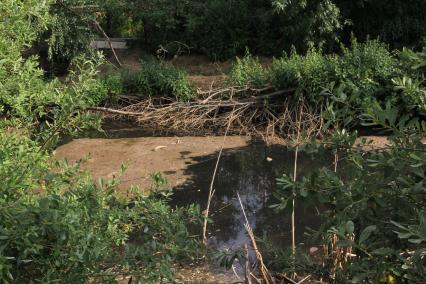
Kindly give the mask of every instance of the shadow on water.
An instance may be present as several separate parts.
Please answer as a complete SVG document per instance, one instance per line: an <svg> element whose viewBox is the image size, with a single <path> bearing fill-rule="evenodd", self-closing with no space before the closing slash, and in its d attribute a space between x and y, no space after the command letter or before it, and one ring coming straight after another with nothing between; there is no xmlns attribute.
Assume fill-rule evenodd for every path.
<svg viewBox="0 0 426 284"><path fill-rule="evenodd" d="M244 226L244 218L237 197L238 191L246 211L249 222L257 237L268 236L268 240L272 241L275 246L286 247L291 244L291 232L290 211L276 212L269 207L278 201L272 194L277 191L277 183L276 179L284 174L293 174L294 152L290 150L284 145L267 145L255 142L246 146L224 150L219 165L214 184L215 193L213 198L209 217L214 221L208 225L209 245L216 248L237 247L249 242ZM205 210L209 188L218 153L218 152L208 155L192 157L183 173L187 178L185 183L174 189L174 193L171 204L175 206L184 206L195 203ZM126 138L158 136L158 133L151 133L128 123L124 123L120 121L107 121L104 126L105 132L93 131L88 131L81 137L94 138ZM298 166L298 178L321 167L332 167L333 159L331 153L322 153L308 154L300 151ZM306 209L296 204L296 229L298 243L303 242L304 228L308 227L315 228L319 220L316 208ZM179 153L184 159L191 155L191 151L183 151ZM174 174L176 171L170 171L163 174ZM67 142L67 136L63 142Z"/></svg>
<svg viewBox="0 0 426 284"><path fill-rule="evenodd" d="M291 240L291 231L290 212L276 212L269 207L277 201L273 194L277 189L276 179L284 174L293 174L294 153L282 145L267 146L262 144L252 144L247 146L224 151L221 158L214 184L215 193L211 206L210 217L213 221L208 227L210 246L217 248L232 247L237 247L249 242L244 226L244 218L237 197L237 191L241 198L247 214L249 222L253 229L256 236L260 237L267 235L269 240L275 245L282 247L290 246ZM212 155L195 157L193 162L186 167L185 174L189 177L185 183L175 189L175 193L171 202L177 206L184 206L193 203L200 204L201 208L205 209L211 180L218 153ZM299 153L298 176L300 177L320 167L332 165L332 156L328 153L311 155L306 153ZM300 206L296 206L297 232L298 243L302 242L305 226L315 228L319 220L316 209L305 210Z"/></svg>

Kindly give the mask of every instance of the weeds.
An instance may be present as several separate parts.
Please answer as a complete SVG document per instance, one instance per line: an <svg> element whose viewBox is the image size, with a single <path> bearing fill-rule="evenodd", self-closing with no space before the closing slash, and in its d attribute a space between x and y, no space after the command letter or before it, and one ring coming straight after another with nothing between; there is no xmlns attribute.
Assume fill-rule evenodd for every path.
<svg viewBox="0 0 426 284"><path fill-rule="evenodd" d="M246 87L248 86L258 88L263 87L268 80L268 72L260 63L258 58L252 56L247 52L245 56L241 59L237 58L229 75L231 84L242 87Z"/></svg>
<svg viewBox="0 0 426 284"><path fill-rule="evenodd" d="M196 92L194 87L188 80L184 72L172 66L165 63L160 63L144 62L143 64L142 70L138 71L131 71L129 70L125 71L121 74L122 80L122 88L124 93L129 94L134 94L142 96L157 96L174 97L178 100L183 101L187 101L195 96Z"/></svg>

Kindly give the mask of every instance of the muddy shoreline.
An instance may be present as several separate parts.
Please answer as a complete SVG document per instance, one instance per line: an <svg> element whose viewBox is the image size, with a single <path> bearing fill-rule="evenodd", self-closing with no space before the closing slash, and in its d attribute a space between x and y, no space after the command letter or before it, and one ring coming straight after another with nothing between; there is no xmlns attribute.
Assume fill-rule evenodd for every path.
<svg viewBox="0 0 426 284"><path fill-rule="evenodd" d="M151 175L160 172L167 178L170 187L174 188L184 183L190 177L185 173L185 169L192 165L202 162L204 156L211 160L213 155L219 151L223 142L223 136L188 137L179 137L141 137L119 138L85 138L75 139L57 148L54 157L58 160L67 159L71 164L83 158L88 158L82 165L82 169L90 172L94 179L103 178L107 179L119 175L122 163L127 164L127 169L121 179L119 188L123 190L132 186L139 186L141 190L148 190L151 184ZM225 155L233 151L237 151L251 144L259 142L244 136L228 136L225 141L224 148ZM370 136L366 139L374 141L373 146L380 147L386 145L387 137Z"/></svg>
<svg viewBox="0 0 426 284"><path fill-rule="evenodd" d="M59 147L55 152L55 159L60 160L66 158L71 162L77 161L83 158L87 157L87 161L82 164L82 168L89 171L92 175L94 179L103 178L111 178L119 174L123 162L129 167L121 178L120 189L124 189L128 188L132 185L139 186L142 190L149 189L151 182L150 176L155 173L160 172L166 177L171 187L176 187L183 183L188 176L185 176L184 169L194 163L199 163L194 158L202 156L208 156L220 150L223 141L223 137L139 137L137 138L99 139L100 138L92 139L88 138L76 139L66 144ZM249 138L237 136L228 136L224 148L226 150L247 146L250 142Z"/></svg>

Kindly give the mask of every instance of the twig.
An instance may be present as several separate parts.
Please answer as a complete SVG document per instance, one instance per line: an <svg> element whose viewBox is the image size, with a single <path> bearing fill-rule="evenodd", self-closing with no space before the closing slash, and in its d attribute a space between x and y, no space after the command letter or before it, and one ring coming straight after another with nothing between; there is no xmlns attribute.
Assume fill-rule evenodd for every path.
<svg viewBox="0 0 426 284"><path fill-rule="evenodd" d="M298 282L296 283L299 284L300 284L307 280L312 276L310 275L307 276Z"/></svg>
<svg viewBox="0 0 426 284"><path fill-rule="evenodd" d="M222 145L218 155L213 173L209 189L209 193L208 198L206 211L205 209L204 214L203 235L203 241L206 246L207 244L207 226L210 207L212 198L214 194L213 186L217 171L217 170L222 153L224 148L227 135L230 126L232 121L230 120L229 120L227 128L225 134L223 138Z"/></svg>
<svg viewBox="0 0 426 284"><path fill-rule="evenodd" d="M96 28L101 32L108 42L108 43L117 62L120 67L122 66L122 65L116 53L114 47L113 49L112 43L109 37L108 36L97 21L95 19L93 22Z"/></svg>
<svg viewBox="0 0 426 284"><path fill-rule="evenodd" d="M97 111L112 113L121 115L132 116L137 116L141 114L140 112L134 112L122 111L109 108L101 107L90 107L86 110Z"/></svg>
<svg viewBox="0 0 426 284"><path fill-rule="evenodd" d="M239 281L241 279L237 272L236 273L235 266L234 265L230 266L232 267L232 270L234 274L237 278Z"/></svg>
<svg viewBox="0 0 426 284"><path fill-rule="evenodd" d="M293 284L297 284L297 282L296 282L290 278L285 275L286 274L280 273L279 276L283 278L287 281Z"/></svg>
<svg viewBox="0 0 426 284"><path fill-rule="evenodd" d="M251 276L252 274L250 270L250 263L249 256L249 252L247 244L245 244L246 255L245 272L245 279L247 284L252 284L251 280Z"/></svg>
<svg viewBox="0 0 426 284"><path fill-rule="evenodd" d="M300 112L297 125L296 150L295 148L294 162L293 181L294 182L296 182L297 178L297 173L298 155L300 139L301 122L302 118L302 111L303 109L301 105L300 107ZM293 205L291 218L292 222L292 248L293 262L295 262L296 254L296 241L295 232L296 228L295 221L295 205L296 193L293 188L293 200L292 205ZM292 264L295 265L295 263Z"/></svg>
<svg viewBox="0 0 426 284"><path fill-rule="evenodd" d="M264 280L266 284L272 283L274 284L275 282L264 263L263 258L257 245L252 229L250 225L243 205L240 196L238 192L237 191L237 196L242 210L245 221L245 228L250 238L252 243L253 249L255 252L256 258L260 265L260 271Z"/></svg>

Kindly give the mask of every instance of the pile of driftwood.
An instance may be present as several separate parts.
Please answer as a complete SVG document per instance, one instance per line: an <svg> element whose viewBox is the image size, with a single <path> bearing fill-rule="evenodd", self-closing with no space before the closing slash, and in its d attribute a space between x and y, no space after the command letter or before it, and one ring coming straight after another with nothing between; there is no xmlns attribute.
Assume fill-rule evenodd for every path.
<svg viewBox="0 0 426 284"><path fill-rule="evenodd" d="M322 120L319 112L294 99L294 90L287 90L271 91L271 88L258 89L227 87L198 92L197 99L186 102L173 100L175 99L160 97L143 98L128 96L122 96L122 107L118 109L95 107L89 110L104 112L107 117L115 119L130 118L138 123L142 128L167 133L173 133L183 135L223 135L228 128L228 134L260 136L267 141L273 138L285 138L297 132L296 120L300 117L300 125L303 132L309 137L319 136L322 125Z"/></svg>

